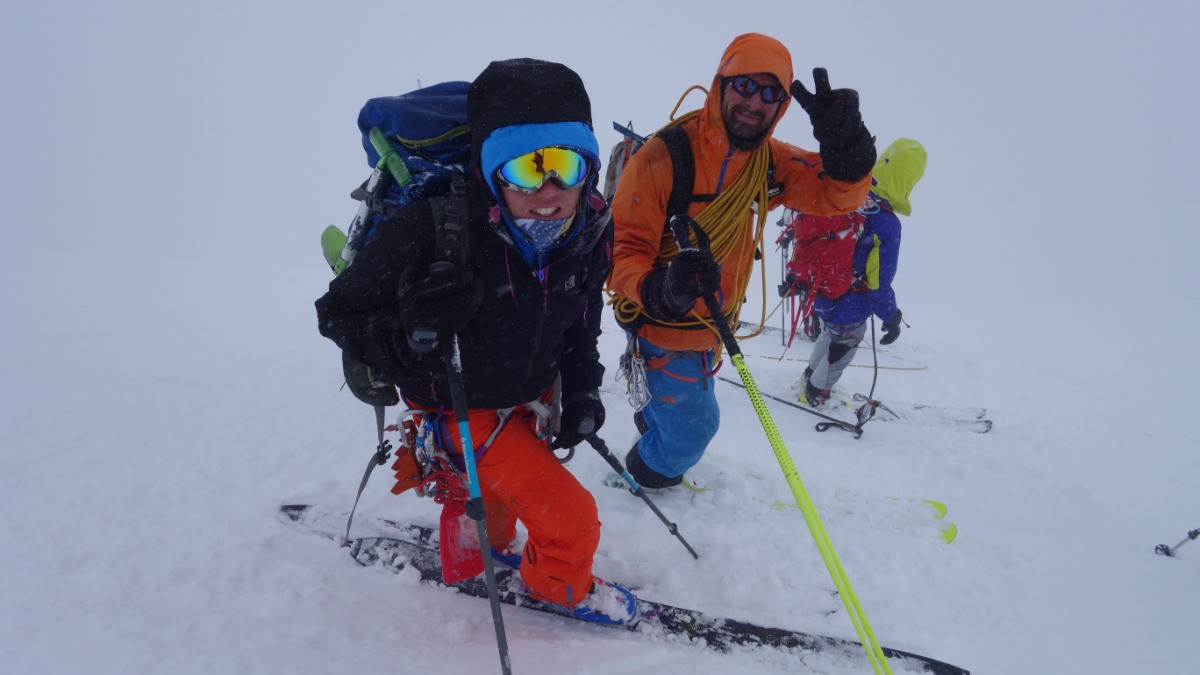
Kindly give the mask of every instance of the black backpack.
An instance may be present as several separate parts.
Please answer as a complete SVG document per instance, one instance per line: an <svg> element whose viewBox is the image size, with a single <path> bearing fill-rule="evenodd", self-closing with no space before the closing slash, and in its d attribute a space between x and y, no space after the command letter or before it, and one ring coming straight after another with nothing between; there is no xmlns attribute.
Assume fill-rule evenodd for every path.
<svg viewBox="0 0 1200 675"><path fill-rule="evenodd" d="M427 200L432 204L435 226L435 258L463 266L467 265L467 193L466 172L470 161L471 147L466 111L466 96L469 83L456 81L437 84L397 96L369 99L360 111L358 122L369 164L373 170L371 176L350 195L361 204L346 231L330 224L320 236L325 259L336 276L342 273L373 235L379 220L394 215L416 201ZM400 402L395 386L343 351L343 369L347 385L356 398L374 406L391 406Z"/></svg>

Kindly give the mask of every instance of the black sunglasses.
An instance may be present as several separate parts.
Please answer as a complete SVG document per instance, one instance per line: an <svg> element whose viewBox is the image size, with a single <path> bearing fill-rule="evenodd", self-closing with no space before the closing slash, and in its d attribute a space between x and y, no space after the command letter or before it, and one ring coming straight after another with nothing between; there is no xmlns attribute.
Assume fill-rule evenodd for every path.
<svg viewBox="0 0 1200 675"><path fill-rule="evenodd" d="M788 97L787 91L780 85L761 85L749 76L740 75L725 78L725 82L731 84L733 90L741 96L747 98L752 98L755 93L759 93L763 103L772 104L782 101Z"/></svg>

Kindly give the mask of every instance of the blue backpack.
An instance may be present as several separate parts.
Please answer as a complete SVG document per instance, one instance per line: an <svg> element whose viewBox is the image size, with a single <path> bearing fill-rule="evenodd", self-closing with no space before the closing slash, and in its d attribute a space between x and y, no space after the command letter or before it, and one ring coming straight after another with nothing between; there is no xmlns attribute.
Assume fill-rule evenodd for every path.
<svg viewBox="0 0 1200 675"><path fill-rule="evenodd" d="M336 276L343 271L372 236L380 219L394 214L416 201L431 199L438 206L434 210L438 228L437 239L441 256L454 259L460 251L465 254L463 240L466 230L445 232L445 209L465 208L465 177L471 154L471 143L466 111L467 82L453 81L437 84L397 96L369 99L360 111L358 123L372 175L350 195L361 204L345 233L331 224L322 234L322 246L326 260ZM459 219L451 217L449 227L454 227Z"/></svg>
<svg viewBox="0 0 1200 675"><path fill-rule="evenodd" d="M335 275L341 275L372 236L378 222L417 201L428 200L432 205L435 229L435 257L463 266L467 264L467 201L466 172L471 158L471 143L466 112L467 82L452 81L434 85L397 96L369 99L360 111L358 123L372 175L350 196L361 203L346 232L331 224L320 236L325 258ZM360 400L380 409L400 402L395 387L372 372L370 368L343 352L343 370L348 388Z"/></svg>

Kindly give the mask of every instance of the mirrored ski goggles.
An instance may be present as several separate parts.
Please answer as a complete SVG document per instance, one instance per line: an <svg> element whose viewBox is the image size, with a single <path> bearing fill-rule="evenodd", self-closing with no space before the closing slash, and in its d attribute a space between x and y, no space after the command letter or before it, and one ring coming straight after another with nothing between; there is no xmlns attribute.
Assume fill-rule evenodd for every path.
<svg viewBox="0 0 1200 675"><path fill-rule="evenodd" d="M567 191L576 190L584 184L589 172L589 166L586 158L575 150L558 147L544 147L506 162L497 170L496 179L500 186L527 194L535 193L549 180L553 180L558 186Z"/></svg>
<svg viewBox="0 0 1200 675"><path fill-rule="evenodd" d="M778 84L768 85L763 85L746 75L732 76L725 79L732 87L735 92L746 98L751 98L758 92L763 103L772 104L786 99L788 95L784 87Z"/></svg>

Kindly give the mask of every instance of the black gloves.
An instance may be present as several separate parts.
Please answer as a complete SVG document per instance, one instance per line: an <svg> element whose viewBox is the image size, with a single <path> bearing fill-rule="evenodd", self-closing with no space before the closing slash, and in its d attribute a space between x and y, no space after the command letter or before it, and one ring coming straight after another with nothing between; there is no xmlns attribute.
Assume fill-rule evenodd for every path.
<svg viewBox="0 0 1200 675"><path fill-rule="evenodd" d="M683 318L694 305L696 300L719 290L721 280L719 267L708 250L686 248L679 251L666 268L653 270L644 280L641 289L643 305L651 316L663 320L674 321Z"/></svg>
<svg viewBox="0 0 1200 675"><path fill-rule="evenodd" d="M680 250L667 266L664 287L664 297L672 306L685 312L692 307L698 298L706 297L720 289L721 278L719 269L710 251L692 248Z"/></svg>
<svg viewBox="0 0 1200 675"><path fill-rule="evenodd" d="M415 371L431 370L438 361L436 354L415 353L408 340L400 319L394 311L382 310L373 314L368 318L364 331L364 337L359 344L363 364L369 367L371 378L398 377L399 370L404 369ZM348 383L355 392L350 371L344 365ZM355 373L355 377L360 380L365 376L361 373ZM356 391L356 396L363 400Z"/></svg>
<svg viewBox="0 0 1200 675"><path fill-rule="evenodd" d="M898 308L893 318L883 324L884 336L878 341L882 345L890 345L899 337L901 330L902 313Z"/></svg>
<svg viewBox="0 0 1200 675"><path fill-rule="evenodd" d="M820 145L820 153L825 173L836 181L855 182L866 176L876 162L875 140L864 125L859 109L859 98L856 90L845 88L831 90L827 72L824 68L814 68L815 94L809 92L799 80L793 81L790 88L791 94L808 114L813 127L813 135Z"/></svg>
<svg viewBox="0 0 1200 675"><path fill-rule="evenodd" d="M579 444L588 436L601 428L605 419L605 411L597 389L593 389L564 397L559 432L551 444L551 449L571 448Z"/></svg>
<svg viewBox="0 0 1200 675"><path fill-rule="evenodd" d="M431 266L428 274L422 277L413 267L406 270L399 283L397 308L401 325L407 337L408 344L416 353L428 353L436 344L437 338L455 335L464 329L479 307L481 298L470 271L457 269L448 263L440 262Z"/></svg>
<svg viewBox="0 0 1200 675"><path fill-rule="evenodd" d="M349 352L343 351L343 370L346 384L356 398L372 406L393 406L399 403L399 397L396 389L383 373L354 358Z"/></svg>

